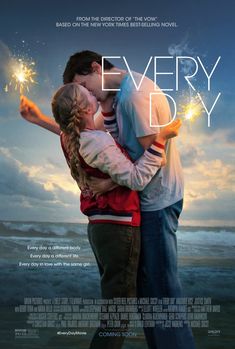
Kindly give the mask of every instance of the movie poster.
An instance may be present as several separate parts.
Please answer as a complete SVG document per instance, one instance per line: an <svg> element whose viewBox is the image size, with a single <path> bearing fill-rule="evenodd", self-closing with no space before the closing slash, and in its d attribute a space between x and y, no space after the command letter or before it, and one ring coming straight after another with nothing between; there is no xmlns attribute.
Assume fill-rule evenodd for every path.
<svg viewBox="0 0 235 349"><path fill-rule="evenodd" d="M1 349L35 349L46 348L69 349L102 348L145 349L149 348L168 349L231 349L234 345L234 267L235 227L234 212L234 126L234 48L233 41L235 5L232 0L220 1L167 0L163 1L64 1L10 1L2 0L0 7L0 228L1 254L0 289L1 319ZM52 113L51 101L55 93L62 85L66 65L72 55L82 51L97 52L102 58L102 62L93 61L92 70L70 76L68 70L65 83L74 82L88 92L88 100L97 103L98 111L92 109L95 120L105 104L107 96L112 96L113 101L103 114L108 131L115 131L120 143L131 156L131 138L135 132L140 154L145 156L139 163L139 175L147 173L154 156L160 161L157 174L166 172L172 162L168 180L162 175L163 190L169 189L171 178L175 174L177 191L181 186L175 156L170 149L158 142L154 145L143 146L144 139L150 133L141 133L142 120L148 118L147 129L152 128L151 135L159 134L165 126L154 121L154 107L165 117L170 112L173 120L181 120L181 126L174 142L180 154L184 177L183 211L180 215L178 230L173 234L178 244L173 248L177 255L168 255L169 261L175 258L178 262L178 272L184 295L177 298L175 294L152 295L147 293L137 297L118 293L119 283L108 286L95 251L96 245L87 233L88 218L80 209L80 189L72 177L62 149L59 135ZM102 249L106 240L101 243L101 255L113 255L109 262L114 264L116 252L123 242L116 241L117 217L125 231L129 217L126 208L129 197L100 219L98 211L93 212L94 225L113 224L113 248ZM148 212L167 208L168 196L156 188L156 193L150 189L149 199L162 194L159 207L151 206ZM39 124L32 115L27 119L19 113L23 102L25 115L32 110L47 118ZM188 326L192 329L194 340L187 342L187 334L182 334L179 341L171 336ZM137 100L127 99L123 82L127 75ZM145 221L147 227L156 230L155 244L158 240L162 221ZM156 327L161 328L156 337L146 339L143 327L150 331ZM145 258L159 254L162 250L149 244ZM68 115L81 115L82 106L76 101ZM159 87L147 95L144 83L151 81ZM136 174L132 160L123 160L116 166L128 166ZM168 267L166 262L155 284L162 283ZM101 286L109 293L113 286L115 298L102 297ZM93 137L94 152L102 148L104 142ZM97 341L92 340L95 332L102 322L103 328ZM120 94L126 98L126 109L120 110ZM150 267L146 274L147 281L155 273ZM129 183L132 173L125 173L125 183ZM114 188L107 194L112 205L112 191L119 190ZM108 202L97 197L103 208ZM107 69L104 65L105 59L113 65ZM130 119L131 123L127 124L122 112ZM99 159L107 159L102 150ZM116 151L108 159L116 160ZM117 126L109 130L114 119ZM61 117L68 114L58 109ZM133 278L131 271L126 283ZM126 275L128 266L121 271ZM93 175L96 170L88 166ZM92 134L89 124L86 130ZM166 163L162 163L164 151ZM135 113L139 118L136 124Z"/></svg>

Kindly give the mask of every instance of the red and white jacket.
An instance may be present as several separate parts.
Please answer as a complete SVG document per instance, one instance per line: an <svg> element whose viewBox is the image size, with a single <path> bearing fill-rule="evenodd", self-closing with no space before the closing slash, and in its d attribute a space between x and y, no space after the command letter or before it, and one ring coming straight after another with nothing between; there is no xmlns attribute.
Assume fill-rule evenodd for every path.
<svg viewBox="0 0 235 349"><path fill-rule="evenodd" d="M135 190L142 190L150 181L160 167L164 148L161 144L155 143L148 149L144 153L138 161L133 164L128 155L122 147L107 133L103 131L93 130L87 130L80 133L80 143L79 154L81 165L89 176L100 178L110 178L121 186L96 198L92 196L92 192L87 188L81 191L81 211L88 216L90 223L109 223L136 226L140 226L140 206L138 194ZM62 131L60 136L62 148L69 166L69 155L66 150L65 138Z"/></svg>

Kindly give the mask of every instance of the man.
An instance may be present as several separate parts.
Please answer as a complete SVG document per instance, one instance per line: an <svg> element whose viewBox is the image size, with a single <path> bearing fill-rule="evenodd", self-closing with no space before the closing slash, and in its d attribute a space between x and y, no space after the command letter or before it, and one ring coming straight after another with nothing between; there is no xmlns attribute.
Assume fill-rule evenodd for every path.
<svg viewBox="0 0 235 349"><path fill-rule="evenodd" d="M146 77L142 78L140 74L132 72L132 76L125 71L115 67L108 61L104 59L104 74L102 74L102 56L94 52L88 51L81 51L70 57L63 75L64 83L76 82L87 88L100 102L102 110L104 116L112 115L111 105L113 97L118 128L118 142L126 149L133 161L137 160L152 143L159 129L158 125L167 124L171 119L170 109L166 97L162 94L157 95L152 102L151 124L155 127L150 127L150 93L155 92L153 82ZM183 176L179 156L173 139L166 146L167 165L159 170L152 180L140 194L141 204L141 252L138 276L138 296L148 298L173 298L182 297L182 292L177 270L177 243L176 234L179 216L182 210L183 200ZM191 331L186 325L182 328L166 328L158 326L155 327L145 327L144 330L149 349L194 349L195 347ZM29 102L24 111L24 117L32 118L40 112L37 107ZM44 115L45 127L50 127L58 134L60 129L52 120ZM95 120L99 128L103 127L102 114ZM133 77L138 86L142 79L140 89L136 90ZM106 190L111 189L113 184L108 182ZM104 86L102 90L102 77Z"/></svg>

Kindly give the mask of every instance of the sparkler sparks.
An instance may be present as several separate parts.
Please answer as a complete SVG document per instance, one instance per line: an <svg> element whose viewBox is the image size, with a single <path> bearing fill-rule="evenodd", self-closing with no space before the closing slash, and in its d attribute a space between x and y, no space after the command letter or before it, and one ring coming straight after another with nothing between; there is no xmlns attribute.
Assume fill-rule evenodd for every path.
<svg viewBox="0 0 235 349"><path fill-rule="evenodd" d="M20 58L16 60L13 60L10 66L11 74L10 82L4 88L5 92L9 92L9 91L12 87L15 91L19 91L20 94L24 94L23 93L25 89L29 92L29 86L36 83L35 78L37 74L35 70L35 64L33 61L29 62L23 60L23 59Z"/></svg>
<svg viewBox="0 0 235 349"><path fill-rule="evenodd" d="M192 98L189 103L184 104L180 104L180 108L181 110L178 114L182 120L188 120L194 122L197 118L201 116L203 111L203 107L201 101L197 98Z"/></svg>

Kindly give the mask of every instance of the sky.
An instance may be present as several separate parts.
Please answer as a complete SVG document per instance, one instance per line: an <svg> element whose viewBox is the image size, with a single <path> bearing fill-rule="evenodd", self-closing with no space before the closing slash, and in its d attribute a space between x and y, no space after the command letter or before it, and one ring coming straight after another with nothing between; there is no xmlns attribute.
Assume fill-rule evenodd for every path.
<svg viewBox="0 0 235 349"><path fill-rule="evenodd" d="M207 92L207 79L200 64L197 75L191 80L197 91L192 90L184 79L184 72L191 73L194 68L193 62L181 62L179 77L179 91L169 92L175 100L178 107L199 92L208 106L212 106L217 94L221 93L211 115L211 126L207 126L207 117L205 112L194 123L184 122L180 135L177 140L185 175L185 188L184 209L181 220L181 224L205 226L209 225L234 226L234 147L235 134L234 123L234 74L235 48L233 42L235 3L231 0L213 2L213 0L195 1L175 0L137 2L133 1L93 1L85 2L73 0L62 1L56 0L35 2L24 0L18 2L1 0L0 23L0 220L73 222L86 221L79 208L79 190L72 178L60 148L59 137L23 120L19 113L19 91L10 90L6 93L4 89L11 78L9 64L13 59L22 58L28 61L33 60L37 74L36 81L25 94L35 102L45 114L51 115L50 101L53 94L62 83L62 74L69 56L78 51L89 49L108 56L125 56L132 70L143 73L150 56L183 56L200 57L206 69L211 71L218 57L221 58L211 78L211 89ZM174 23L174 27L144 27L140 28L102 27L58 27L55 23L78 23L76 17L157 17L151 22L166 23ZM175 73L175 59L160 59L158 71ZM156 78L160 87L175 89L175 75L166 76ZM151 64L146 74L149 78L154 79L153 66ZM123 59L112 60L119 67L126 68Z"/></svg>

